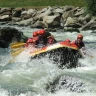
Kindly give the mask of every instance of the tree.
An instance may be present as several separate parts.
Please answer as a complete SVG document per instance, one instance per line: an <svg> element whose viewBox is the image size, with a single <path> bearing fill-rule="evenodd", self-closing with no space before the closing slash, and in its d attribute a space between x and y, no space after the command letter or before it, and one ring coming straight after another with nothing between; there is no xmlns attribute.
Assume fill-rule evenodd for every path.
<svg viewBox="0 0 96 96"><path fill-rule="evenodd" d="M95 16L96 14L96 0L86 0L87 4L87 8L88 12Z"/></svg>

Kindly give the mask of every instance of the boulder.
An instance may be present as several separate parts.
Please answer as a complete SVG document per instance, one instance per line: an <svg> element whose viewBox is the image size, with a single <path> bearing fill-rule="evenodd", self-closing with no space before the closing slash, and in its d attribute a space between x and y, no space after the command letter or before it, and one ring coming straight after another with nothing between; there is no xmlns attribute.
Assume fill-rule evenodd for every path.
<svg viewBox="0 0 96 96"><path fill-rule="evenodd" d="M85 12L86 11L82 8L80 9L78 9L75 13L74 15L77 16L83 15Z"/></svg>
<svg viewBox="0 0 96 96"><path fill-rule="evenodd" d="M72 11L74 10L69 10L71 11L65 11L62 15L62 19L63 25L64 25L68 17L73 17L74 12Z"/></svg>
<svg viewBox="0 0 96 96"><path fill-rule="evenodd" d="M33 9L28 9L27 14L31 14L30 15L35 13L37 11Z"/></svg>
<svg viewBox="0 0 96 96"><path fill-rule="evenodd" d="M82 15L78 17L78 21L82 23L81 24L85 25L86 24L91 20L91 15L88 14L85 16Z"/></svg>
<svg viewBox="0 0 96 96"><path fill-rule="evenodd" d="M3 14L7 12L12 12L13 8L1 8L0 13L1 14ZM8 15L7 13L6 15Z"/></svg>
<svg viewBox="0 0 96 96"><path fill-rule="evenodd" d="M82 26L80 30L92 30L96 29L96 18L94 18L90 20L86 25Z"/></svg>
<svg viewBox="0 0 96 96"><path fill-rule="evenodd" d="M35 21L37 22L31 24L31 28L43 28L44 25L43 22L38 20L39 21Z"/></svg>
<svg viewBox="0 0 96 96"><path fill-rule="evenodd" d="M49 8L44 8L40 11L39 12L39 13L43 13L47 11L48 9Z"/></svg>
<svg viewBox="0 0 96 96"><path fill-rule="evenodd" d="M67 27L81 28L79 27L83 26L79 23L78 18L73 17L72 19L72 17L68 17L64 26Z"/></svg>
<svg viewBox="0 0 96 96"><path fill-rule="evenodd" d="M20 17L21 15L22 9L21 8L19 9L15 9L12 16L15 17Z"/></svg>
<svg viewBox="0 0 96 96"><path fill-rule="evenodd" d="M30 14L26 14L26 15L21 16L22 20L30 19L31 17L31 15Z"/></svg>
<svg viewBox="0 0 96 96"><path fill-rule="evenodd" d="M0 22L3 21L11 21L13 19L8 15L2 15L4 16L0 16Z"/></svg>
<svg viewBox="0 0 96 96"><path fill-rule="evenodd" d="M12 21L17 22L21 21L21 18L17 17L13 17L12 20Z"/></svg>
<svg viewBox="0 0 96 96"><path fill-rule="evenodd" d="M38 15L34 18L41 19L42 19L46 16L50 15L52 12L52 8L49 8L48 10L43 13L36 14Z"/></svg>
<svg viewBox="0 0 96 96"><path fill-rule="evenodd" d="M55 14L56 13L62 13L63 15L64 10L62 8L58 8L58 7L52 10L54 11L51 11Z"/></svg>
<svg viewBox="0 0 96 96"><path fill-rule="evenodd" d="M16 22L16 24L22 26L26 26L30 25L33 20L33 18L28 19L24 20L23 20L19 22Z"/></svg>
<svg viewBox="0 0 96 96"><path fill-rule="evenodd" d="M1 28L0 31L0 47L5 48L7 48L11 42L18 42L23 41L21 42L26 42L27 38L27 37L23 35L24 34L16 29L12 28L7 27L9 28Z"/></svg>
<svg viewBox="0 0 96 96"><path fill-rule="evenodd" d="M64 6L62 7L63 11L69 11L73 9L75 7L71 6Z"/></svg>
<svg viewBox="0 0 96 96"><path fill-rule="evenodd" d="M60 15L55 15L51 16L45 16L43 19L43 25L44 23L45 27L49 28L52 27L50 28L55 27L60 27L60 22L61 18Z"/></svg>

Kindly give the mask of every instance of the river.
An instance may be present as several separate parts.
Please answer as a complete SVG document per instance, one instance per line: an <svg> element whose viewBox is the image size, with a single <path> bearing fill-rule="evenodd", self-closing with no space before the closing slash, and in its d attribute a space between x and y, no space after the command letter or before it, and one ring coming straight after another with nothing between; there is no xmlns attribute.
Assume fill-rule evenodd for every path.
<svg viewBox="0 0 96 96"><path fill-rule="evenodd" d="M94 57L90 57L90 56L83 59L81 59L80 58L79 63L83 66L81 67L70 69L66 69L62 70L60 69L47 58L43 57L42 59L36 59L29 62L29 58L26 55L22 54L21 56L17 57L14 63L9 63L12 57L11 58L10 51L11 51L10 48L8 48L4 49L0 48L0 96L96 96L96 49L95 51L96 45L96 33L90 30L88 31L84 31L80 32L84 35L84 40L86 47L87 53L92 55ZM46 85L58 78L60 76L67 76L73 78L74 79L70 79L69 77L68 83L70 84L73 83L74 85L73 89L74 88L76 87L75 84L77 84L79 82L84 82L84 86L79 89L77 88L79 90L86 90L83 92L75 91L71 91L69 87L62 88L55 91L55 93L51 93L50 91L46 91ZM58 32L53 32L52 34L55 36L56 40L61 41L68 39L74 40L76 37L78 33L76 32L71 32L73 33L67 32L63 32L62 30L58 30ZM22 27L10 26L22 31L26 36L31 37L33 31L37 30L36 29L32 29L28 27ZM3 25L2 27L4 27Z"/></svg>

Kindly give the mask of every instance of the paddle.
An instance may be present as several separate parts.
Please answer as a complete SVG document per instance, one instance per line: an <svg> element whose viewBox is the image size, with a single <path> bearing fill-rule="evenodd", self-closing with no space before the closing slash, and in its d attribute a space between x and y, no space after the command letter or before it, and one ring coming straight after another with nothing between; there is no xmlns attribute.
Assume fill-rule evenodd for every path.
<svg viewBox="0 0 96 96"><path fill-rule="evenodd" d="M23 51L24 51L25 48L21 48L17 50L12 52L11 53L12 56L17 56L18 55Z"/></svg>
<svg viewBox="0 0 96 96"><path fill-rule="evenodd" d="M11 44L10 46L12 50L11 53L12 56L17 56L18 55L25 49L24 46L26 43L20 42L16 42L18 43Z"/></svg>
<svg viewBox="0 0 96 96"><path fill-rule="evenodd" d="M16 48L25 47L23 46L27 43L20 42L16 42L18 43L11 44L11 46L9 46L13 49Z"/></svg>

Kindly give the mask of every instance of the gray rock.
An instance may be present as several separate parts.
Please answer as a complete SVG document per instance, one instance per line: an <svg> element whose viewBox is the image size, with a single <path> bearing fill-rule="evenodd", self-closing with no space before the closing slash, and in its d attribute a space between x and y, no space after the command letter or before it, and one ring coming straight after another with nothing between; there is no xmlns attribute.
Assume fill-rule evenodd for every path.
<svg viewBox="0 0 96 96"><path fill-rule="evenodd" d="M13 19L8 15L2 15L4 16L0 16L0 21L11 21Z"/></svg>
<svg viewBox="0 0 96 96"><path fill-rule="evenodd" d="M64 27L64 31L67 32L75 32L73 31L77 32L80 32L78 28L68 27Z"/></svg>
<svg viewBox="0 0 96 96"><path fill-rule="evenodd" d="M38 20L39 21L34 22L36 23L31 24L31 28L43 28L44 25L43 22Z"/></svg>
<svg viewBox="0 0 96 96"><path fill-rule="evenodd" d="M21 26L26 26L30 25L33 20L33 18L31 18L29 19L23 20L19 22L17 22L15 23Z"/></svg>
<svg viewBox="0 0 96 96"><path fill-rule="evenodd" d="M60 27L60 21L61 19L59 15L55 15L51 16L46 16L43 18L43 22L45 26L46 27L48 28L53 27Z"/></svg>
<svg viewBox="0 0 96 96"><path fill-rule="evenodd" d="M21 21L21 18L17 17L13 17L12 20L12 21L17 22Z"/></svg>
<svg viewBox="0 0 96 96"><path fill-rule="evenodd" d="M36 14L38 15L34 18L40 19L45 17L46 16L50 15L52 12L52 8L50 8L45 12L40 14Z"/></svg>
<svg viewBox="0 0 96 96"><path fill-rule="evenodd" d="M64 26L66 27L70 27L79 28L82 26L78 21L78 18L73 17L75 18L69 17L68 17Z"/></svg>
<svg viewBox="0 0 96 96"><path fill-rule="evenodd" d="M73 9L75 7L71 6L65 6L63 7L62 7L64 11L69 11Z"/></svg>
<svg viewBox="0 0 96 96"><path fill-rule="evenodd" d="M68 17L73 17L74 12L72 11L74 10L69 10L71 11L65 11L62 16L63 25L64 25Z"/></svg>
<svg viewBox="0 0 96 96"><path fill-rule="evenodd" d="M94 18L90 20L86 25L82 26L80 30L87 30L92 29L90 30L96 29L96 18Z"/></svg>
<svg viewBox="0 0 96 96"><path fill-rule="evenodd" d="M79 16L85 13L85 11L82 7L81 9L78 9L75 13L74 15L77 16Z"/></svg>
<svg viewBox="0 0 96 96"><path fill-rule="evenodd" d="M18 10L20 9L14 11L12 16L15 17L20 17L21 15L22 10Z"/></svg>

